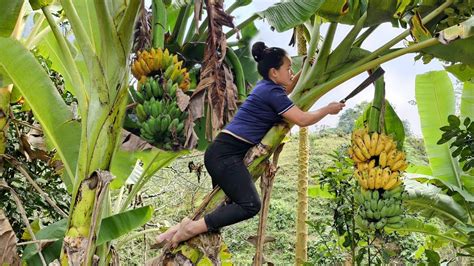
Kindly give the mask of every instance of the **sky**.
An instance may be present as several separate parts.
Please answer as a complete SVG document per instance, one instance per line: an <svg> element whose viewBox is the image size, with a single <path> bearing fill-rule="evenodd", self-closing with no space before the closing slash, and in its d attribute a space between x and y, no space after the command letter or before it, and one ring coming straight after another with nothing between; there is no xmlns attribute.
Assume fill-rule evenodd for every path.
<svg viewBox="0 0 474 266"><path fill-rule="evenodd" d="M412 133L418 136L421 136L420 124L417 107L413 103L415 100L415 81L416 75L425 73L430 71L443 70L443 66L438 60L433 60L428 64L425 65L421 60L417 61L413 60L416 54L408 54L382 64L382 68L385 70L386 98L394 107L400 118L409 122ZM296 51L295 47L288 46L292 31L280 33L271 30L269 25L262 20L256 20L256 26L259 31L258 35L254 38L253 42L264 41L268 47L274 46L283 48L291 55L296 55ZM340 85L324 96L314 104L311 111L322 107L333 101L338 101L342 99L368 76L365 72ZM393 28L390 23L384 23L363 43L363 48L373 51L384 44L404 30L403 28ZM253 2L249 5L238 9L231 14L235 17L234 24L237 25L254 13L265 9L279 1L273 0L259 0ZM363 101L370 101L373 99L374 87L371 85L346 103L346 108L351 108ZM338 26L336 35L334 40L333 47L338 44L351 28L342 24ZM318 122L318 126L336 127L338 120L338 116L330 115ZM328 25L322 27L321 34L324 36ZM225 1L225 7L228 7L234 1ZM393 47L405 47L403 41ZM315 125L309 128L315 130Z"/></svg>

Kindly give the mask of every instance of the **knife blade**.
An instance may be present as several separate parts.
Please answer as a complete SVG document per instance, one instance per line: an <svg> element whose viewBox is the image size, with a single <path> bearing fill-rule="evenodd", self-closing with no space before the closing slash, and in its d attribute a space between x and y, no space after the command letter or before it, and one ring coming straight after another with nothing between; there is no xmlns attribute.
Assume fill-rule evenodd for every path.
<svg viewBox="0 0 474 266"><path fill-rule="evenodd" d="M344 103L349 99L353 97L374 82L384 74L385 72L383 69L379 67L376 71L369 75L363 82L347 95L344 99L340 101L340 103Z"/></svg>

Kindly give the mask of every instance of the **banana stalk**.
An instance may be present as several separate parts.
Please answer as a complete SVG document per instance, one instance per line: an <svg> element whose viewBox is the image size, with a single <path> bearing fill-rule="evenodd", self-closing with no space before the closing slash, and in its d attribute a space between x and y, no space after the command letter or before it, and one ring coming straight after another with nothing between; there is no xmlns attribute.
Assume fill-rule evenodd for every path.
<svg viewBox="0 0 474 266"><path fill-rule="evenodd" d="M298 159L299 163L298 183L297 215L296 232L296 237L295 254L296 265L303 265L307 260L307 249L308 231L306 222L308 211L308 197L307 193L308 185L308 170L309 156L308 133L308 127L300 127L299 136L299 152ZM298 26L296 30L297 37L298 55L305 55L307 51L306 46L306 41L304 37L303 26Z"/></svg>
<svg viewBox="0 0 474 266"><path fill-rule="evenodd" d="M152 5L152 12L153 16L152 31L153 35L152 38L153 48L164 48L165 40L165 35L167 27L167 15L166 8L162 0L153 0Z"/></svg>
<svg viewBox="0 0 474 266"><path fill-rule="evenodd" d="M383 77L380 77L375 83L375 90L374 97L370 111L368 119L368 124L369 132L376 132L381 133L384 127L383 125L384 117L383 119L384 112L383 107L384 109L385 95L385 83Z"/></svg>

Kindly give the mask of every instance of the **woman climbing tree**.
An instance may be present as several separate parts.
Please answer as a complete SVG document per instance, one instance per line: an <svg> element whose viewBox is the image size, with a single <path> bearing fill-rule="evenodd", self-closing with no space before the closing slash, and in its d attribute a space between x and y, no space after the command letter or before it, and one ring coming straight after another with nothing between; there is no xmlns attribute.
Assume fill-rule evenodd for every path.
<svg viewBox="0 0 474 266"><path fill-rule="evenodd" d="M213 186L219 186L230 200L202 218L194 221L186 217L178 224L170 228L156 238L158 244L171 241L174 246L199 234L209 231L216 231L223 227L251 218L259 212L261 204L260 199L250 174L243 160L245 155L250 148L259 143L268 130L275 124L285 119L292 123L302 127L314 124L329 114L338 114L346 104L333 102L318 110L305 112L298 108L288 97L298 80L299 74L294 76L291 67L291 59L285 50L275 47L268 48L263 42L256 42L252 48L252 54L258 65L258 72L263 78L254 88L233 119L221 132L206 150L204 159L206 168L212 179Z"/></svg>

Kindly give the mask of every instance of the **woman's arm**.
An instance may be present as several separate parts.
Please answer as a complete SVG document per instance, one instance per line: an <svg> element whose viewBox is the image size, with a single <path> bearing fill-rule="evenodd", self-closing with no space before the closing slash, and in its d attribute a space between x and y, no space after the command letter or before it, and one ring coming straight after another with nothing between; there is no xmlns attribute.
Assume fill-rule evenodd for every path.
<svg viewBox="0 0 474 266"><path fill-rule="evenodd" d="M316 123L329 114L338 114L342 109L345 105L344 103L332 102L326 106L314 111L305 112L296 106L294 106L281 115L286 119L291 122L301 127L305 127Z"/></svg>

